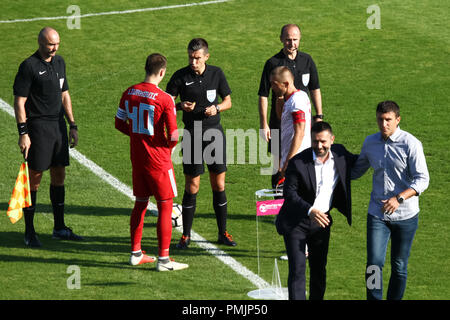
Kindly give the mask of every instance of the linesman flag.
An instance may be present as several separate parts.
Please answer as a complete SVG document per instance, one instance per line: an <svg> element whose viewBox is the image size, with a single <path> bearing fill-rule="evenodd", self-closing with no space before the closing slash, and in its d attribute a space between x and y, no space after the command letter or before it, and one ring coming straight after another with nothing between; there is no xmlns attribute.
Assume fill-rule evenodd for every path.
<svg viewBox="0 0 450 320"><path fill-rule="evenodd" d="M7 211L7 215L13 224L20 220L23 215L23 210L21 209L31 206L31 199L29 178L28 165L25 160L21 165L15 184L10 201L9 202L9 206Z"/></svg>

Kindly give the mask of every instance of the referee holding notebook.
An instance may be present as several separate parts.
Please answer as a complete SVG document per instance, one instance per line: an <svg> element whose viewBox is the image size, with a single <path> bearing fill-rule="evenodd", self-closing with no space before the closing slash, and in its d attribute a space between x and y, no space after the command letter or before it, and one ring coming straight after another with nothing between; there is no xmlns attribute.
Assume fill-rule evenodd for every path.
<svg viewBox="0 0 450 320"><path fill-rule="evenodd" d="M31 247L40 247L41 245L34 228L34 216L36 204L36 196L44 171L50 169L50 196L54 217L53 239L82 240L82 238L74 233L64 223L64 212L65 190L64 184L65 176L65 167L69 165L69 147L75 147L78 142L77 128L72 111L72 106L66 74L66 67L63 58L56 55L60 42L60 38L58 32L52 28L46 27L40 31L38 38L39 48L34 54L21 63L13 85L15 114L19 136L19 147L29 165L29 171L32 206L24 209L25 229L25 245ZM68 134L64 115L71 126Z"/></svg>
<svg viewBox="0 0 450 320"><path fill-rule="evenodd" d="M204 173L204 162L208 167L211 187L213 194L213 203L218 229L218 243L236 247L236 243L226 229L227 215L227 200L225 191L226 155L226 140L220 121L221 113L231 108L231 90L223 72L219 67L206 64L209 57L208 43L203 38L195 38L190 41L187 48L189 65L175 72L168 83L166 91L176 99L179 95L181 101L177 105L177 109L183 112L184 131L182 144L183 152L183 169L185 177L185 189L183 197L183 235L176 247L183 249L187 249L190 243L191 231L196 205L196 199L200 183L200 175ZM206 138L208 132L214 134L211 142ZM209 158L203 154L214 149Z"/></svg>

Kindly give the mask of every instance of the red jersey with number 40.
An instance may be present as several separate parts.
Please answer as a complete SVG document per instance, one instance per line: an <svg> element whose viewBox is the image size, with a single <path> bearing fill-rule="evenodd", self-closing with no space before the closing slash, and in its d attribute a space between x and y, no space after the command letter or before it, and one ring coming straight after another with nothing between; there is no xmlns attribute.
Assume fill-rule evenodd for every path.
<svg viewBox="0 0 450 320"><path fill-rule="evenodd" d="M176 146L178 139L176 116L176 110L173 98L154 84L143 82L130 87L123 93L115 119L115 127L120 131L130 136L130 156L133 167L150 170L164 170L172 167L171 154L172 148Z"/></svg>

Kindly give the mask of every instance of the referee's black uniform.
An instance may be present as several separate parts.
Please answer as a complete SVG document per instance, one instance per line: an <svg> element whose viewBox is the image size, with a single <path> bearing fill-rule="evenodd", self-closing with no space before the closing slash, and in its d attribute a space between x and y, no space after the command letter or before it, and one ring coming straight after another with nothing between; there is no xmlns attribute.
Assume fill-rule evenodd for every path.
<svg viewBox="0 0 450 320"><path fill-rule="evenodd" d="M52 167L64 167L69 165L69 145L67 127L64 117L65 113L62 100L63 93L69 89L66 73L66 68L64 60L61 56L56 55L48 62L43 59L37 50L33 55L22 62L14 81L13 90L14 96L27 98L25 103L26 121L27 132L22 132L19 128L19 134L28 134L31 142L27 158L30 169L39 172L45 171ZM64 219L64 211L65 189L64 185L60 186L50 185L50 198L52 203L54 218L53 238L71 240L83 240L80 236L73 233L71 229L65 226ZM25 229L25 244L32 247L41 246L34 229L34 215L36 204L36 196L37 190L31 190L32 206L24 209ZM75 125L71 123L71 128L76 129Z"/></svg>
<svg viewBox="0 0 450 320"><path fill-rule="evenodd" d="M66 68L64 60L61 56L55 55L49 63L40 57L39 52L36 52L21 64L15 79L13 90L15 96L28 97L25 106L27 118L28 133L32 142L27 159L30 168L36 171L44 171L48 169L52 166L69 166L68 140L67 129L64 117L64 111L62 103L62 92L69 89L68 82L66 78Z"/></svg>
<svg viewBox="0 0 450 320"><path fill-rule="evenodd" d="M183 155L183 170L185 175L196 177L204 173L204 163L206 162L209 171L219 175L227 170L226 161L226 141L224 132L220 122L220 112L212 116L205 115L205 108L219 104L219 97L223 99L231 94L231 90L223 72L219 67L205 64L205 71L201 74L197 74L189 65L175 72L167 84L166 91L174 97L180 96L181 101L195 102L195 108L190 112L183 111L184 132L182 145ZM219 243L235 246L236 244L226 230L227 210L227 200L225 191L213 191L213 206L215 211L219 235ZM196 206L196 194L190 194L185 189L183 197L183 236L177 248L188 248L193 219ZM214 151L209 159L203 156L205 149L217 139L222 141L216 141ZM214 133L211 141L203 141L204 133L212 129ZM186 137L189 133L190 138Z"/></svg>
<svg viewBox="0 0 450 320"><path fill-rule="evenodd" d="M166 91L173 96L180 96L181 101L188 101L196 103L194 110L190 112L183 111L183 117L184 129L188 131L191 136L190 152L183 151L183 167L184 173L194 177L204 173L203 159L195 156L194 144L194 140L200 140L203 146L202 151L211 142L203 141L202 137L204 132L209 129L217 129L222 133L223 139L222 158L215 157L215 162L206 162L208 169L216 173L220 173L227 170L226 163L226 152L225 136L220 121L220 112L213 116L209 116L205 115L205 109L210 106L219 104L219 95L222 99L231 94L231 90L223 72L218 66L206 65L205 71L200 75L196 74L189 66L181 69L174 73L167 85ZM194 128L199 128L201 124L202 135L194 134ZM183 144L183 149L188 148L187 144Z"/></svg>
<svg viewBox="0 0 450 320"><path fill-rule="evenodd" d="M316 66L311 56L306 53L298 51L295 59L293 60L286 56L282 49L278 53L266 61L262 74L258 94L260 96L269 97L271 89L270 79L271 73L276 67L282 66L286 66L290 69L294 76L294 84L297 89L304 91L309 94L310 91L320 89L318 74ZM271 107L269 121L269 127L271 130L276 129L280 130L280 121L276 114L276 98L274 94L272 94L271 101ZM274 188L278 181L279 174L278 172L272 176L272 187ZM268 151L271 152L271 140L269 140ZM279 136L279 147L281 144L281 133Z"/></svg>
<svg viewBox="0 0 450 320"><path fill-rule="evenodd" d="M286 56L282 49L280 52L273 56L265 63L260 82L258 94L260 96L268 97L271 89L270 78L271 72L277 67L282 66L286 66L290 69L294 76L294 84L297 89L304 91L309 94L310 91L320 89L318 74L316 66L311 56L306 53L298 51L295 59L293 60ZM280 129L280 121L276 115L276 98L272 93L271 102L271 108L269 122L270 129Z"/></svg>

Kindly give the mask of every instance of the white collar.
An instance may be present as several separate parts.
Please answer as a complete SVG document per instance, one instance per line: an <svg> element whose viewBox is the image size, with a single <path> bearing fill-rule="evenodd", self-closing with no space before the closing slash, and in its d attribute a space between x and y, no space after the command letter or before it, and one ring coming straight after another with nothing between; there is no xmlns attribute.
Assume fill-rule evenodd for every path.
<svg viewBox="0 0 450 320"><path fill-rule="evenodd" d="M324 162L322 162L318 160L316 155L314 151L315 150L312 150L313 160L315 164L322 165L326 163L330 160L333 159L334 161L334 157L333 154L331 150L331 147L329 151L329 155L328 159Z"/></svg>
<svg viewBox="0 0 450 320"><path fill-rule="evenodd" d="M401 130L399 126L398 126L394 132L389 138L390 139L394 142L397 141L400 135L402 130Z"/></svg>

